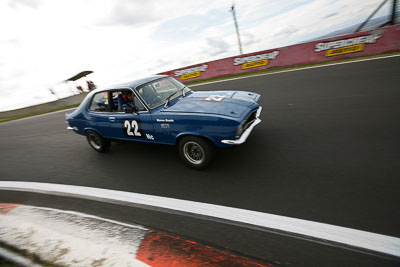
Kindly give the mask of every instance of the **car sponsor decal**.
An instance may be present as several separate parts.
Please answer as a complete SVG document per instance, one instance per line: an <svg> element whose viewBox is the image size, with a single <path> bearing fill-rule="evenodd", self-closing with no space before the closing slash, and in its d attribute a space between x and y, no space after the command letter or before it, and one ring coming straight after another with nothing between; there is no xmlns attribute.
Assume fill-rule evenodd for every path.
<svg viewBox="0 0 400 267"><path fill-rule="evenodd" d="M200 77L201 76L201 72L199 70L198 72L188 73L190 74L183 75L180 77L183 81L184 80Z"/></svg>
<svg viewBox="0 0 400 267"><path fill-rule="evenodd" d="M279 55L279 51L272 51L274 52L270 52L251 56L234 58L233 66L234 65L242 65L242 69L246 69L258 67L263 66L265 66L269 64L270 60L277 59L275 58Z"/></svg>
<svg viewBox="0 0 400 267"><path fill-rule="evenodd" d="M174 119L159 119L155 120L158 122L174 122Z"/></svg>
<svg viewBox="0 0 400 267"><path fill-rule="evenodd" d="M166 129L170 128L170 124L169 123L172 123L176 121L173 119L157 119L156 122L160 123L160 125L162 129ZM165 123L166 121L167 123Z"/></svg>
<svg viewBox="0 0 400 267"><path fill-rule="evenodd" d="M182 80L186 80L195 78L200 77L202 72L205 72L208 67L207 63L202 65L191 68L180 70L175 71L174 76L176 77L180 76L179 78Z"/></svg>
<svg viewBox="0 0 400 267"><path fill-rule="evenodd" d="M121 120L122 128L125 134L129 137L135 137L144 138L145 136L142 130L141 124L140 120Z"/></svg>
<svg viewBox="0 0 400 267"><path fill-rule="evenodd" d="M150 134L146 134L146 138L149 140L155 140L154 136Z"/></svg>
<svg viewBox="0 0 400 267"><path fill-rule="evenodd" d="M314 52L318 53L319 52L326 51L324 56L328 57L358 52L363 51L366 45L376 43L377 39L378 39L383 35L377 34L367 35L358 37L345 39L334 41L322 43L317 43L315 47Z"/></svg>

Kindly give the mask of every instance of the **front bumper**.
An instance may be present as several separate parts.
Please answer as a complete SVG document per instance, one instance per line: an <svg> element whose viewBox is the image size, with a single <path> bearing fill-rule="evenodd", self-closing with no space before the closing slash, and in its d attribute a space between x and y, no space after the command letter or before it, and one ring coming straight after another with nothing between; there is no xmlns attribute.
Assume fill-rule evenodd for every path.
<svg viewBox="0 0 400 267"><path fill-rule="evenodd" d="M261 121L259 118L260 115L262 110L262 107L260 106L257 111L256 115L256 119L254 121L243 133L238 139L234 140L222 140L221 142L225 144L236 145L237 145L241 144L245 142L255 126L259 124Z"/></svg>

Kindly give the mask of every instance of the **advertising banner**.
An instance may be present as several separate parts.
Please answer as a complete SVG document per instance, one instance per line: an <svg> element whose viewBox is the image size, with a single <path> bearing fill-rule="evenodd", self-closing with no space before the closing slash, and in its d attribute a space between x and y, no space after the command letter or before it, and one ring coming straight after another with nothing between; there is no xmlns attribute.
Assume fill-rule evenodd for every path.
<svg viewBox="0 0 400 267"><path fill-rule="evenodd" d="M367 32L363 32L324 39L286 47L256 52L218 60L202 63L174 70L158 73L169 75L183 82L199 80L240 73L250 72L255 71L280 67L307 64L353 57L378 54L387 52L400 50L400 25L394 25Z"/></svg>

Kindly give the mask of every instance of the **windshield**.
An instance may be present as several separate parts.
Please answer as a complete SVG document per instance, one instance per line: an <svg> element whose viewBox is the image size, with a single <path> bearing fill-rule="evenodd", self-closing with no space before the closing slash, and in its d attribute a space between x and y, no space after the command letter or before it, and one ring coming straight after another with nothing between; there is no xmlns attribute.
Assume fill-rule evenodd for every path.
<svg viewBox="0 0 400 267"><path fill-rule="evenodd" d="M164 77L166 78L159 79L140 86L136 89L138 93L150 108L155 108L166 103L168 101L183 95L191 90L183 84L171 77Z"/></svg>

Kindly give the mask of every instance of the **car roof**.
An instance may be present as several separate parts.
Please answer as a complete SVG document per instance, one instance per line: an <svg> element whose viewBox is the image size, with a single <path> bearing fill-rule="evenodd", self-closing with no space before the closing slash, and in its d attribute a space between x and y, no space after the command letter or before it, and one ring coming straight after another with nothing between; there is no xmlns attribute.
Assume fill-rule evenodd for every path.
<svg viewBox="0 0 400 267"><path fill-rule="evenodd" d="M155 76L151 76L135 80L117 84L112 86L107 86L110 88L119 88L128 87L133 89L140 85L165 77L169 77L166 75L153 75Z"/></svg>
<svg viewBox="0 0 400 267"><path fill-rule="evenodd" d="M91 92L93 93L91 94L107 90L118 89L127 88L131 88L133 89L141 85L164 77L168 77L168 75L154 75L152 76L151 76L134 80L126 82L115 84L114 85L102 86L99 88Z"/></svg>

